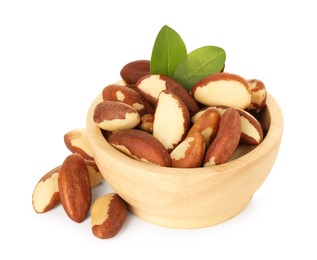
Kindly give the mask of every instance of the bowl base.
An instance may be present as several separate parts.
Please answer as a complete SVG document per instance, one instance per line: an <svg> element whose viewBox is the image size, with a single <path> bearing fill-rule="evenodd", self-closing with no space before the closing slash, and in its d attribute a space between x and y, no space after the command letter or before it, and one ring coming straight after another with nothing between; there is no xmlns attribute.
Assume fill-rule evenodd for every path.
<svg viewBox="0 0 317 260"><path fill-rule="evenodd" d="M243 201L242 201L226 211L220 214L216 214L199 217L192 217L188 218L184 217L171 217L152 215L147 212L143 211L132 206L128 205L129 210L135 215L140 218L151 223L166 227L183 229L200 228L212 226L226 221L237 215L246 208L250 201L252 197L248 199Z"/></svg>

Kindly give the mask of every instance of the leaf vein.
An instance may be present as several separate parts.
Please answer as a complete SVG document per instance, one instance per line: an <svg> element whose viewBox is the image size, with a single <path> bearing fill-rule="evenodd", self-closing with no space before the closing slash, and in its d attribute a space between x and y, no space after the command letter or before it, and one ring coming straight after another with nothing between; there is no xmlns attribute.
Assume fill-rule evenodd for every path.
<svg viewBox="0 0 317 260"><path fill-rule="evenodd" d="M224 53L219 53L219 54L206 62L196 70L192 73L186 78L181 82L179 83L184 84L182 83L186 82L193 77L200 71L204 69L208 64L212 62Z"/></svg>

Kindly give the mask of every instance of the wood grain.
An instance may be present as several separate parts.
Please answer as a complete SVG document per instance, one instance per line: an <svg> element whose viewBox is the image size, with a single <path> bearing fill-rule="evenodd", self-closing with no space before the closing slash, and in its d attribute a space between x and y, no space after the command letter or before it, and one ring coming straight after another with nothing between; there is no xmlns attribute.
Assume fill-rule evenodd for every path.
<svg viewBox="0 0 317 260"><path fill-rule="evenodd" d="M209 226L223 222L231 218L243 210L248 204L253 195L262 184L270 172L277 155L283 131L283 118L280 108L272 96L268 93L267 106L263 112L261 119L262 123L268 130L265 138L261 144L245 155L239 158L221 165L211 167L188 169L161 167L144 163L130 158L121 153L107 143L100 131L93 121L93 110L97 103L101 101L101 94L96 98L90 107L87 117L87 128L88 138L97 164L105 179L111 186L129 205L131 212L143 219L159 225L176 228L195 228Z"/></svg>

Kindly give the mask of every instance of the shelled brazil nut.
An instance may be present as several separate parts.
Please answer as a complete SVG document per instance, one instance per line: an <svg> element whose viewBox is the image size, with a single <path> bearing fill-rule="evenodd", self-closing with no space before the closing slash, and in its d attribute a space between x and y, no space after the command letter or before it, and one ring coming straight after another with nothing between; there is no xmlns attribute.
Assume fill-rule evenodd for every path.
<svg viewBox="0 0 317 260"><path fill-rule="evenodd" d="M124 129L136 129L144 131L152 135L150 144L154 141L162 144L170 159L171 165L165 164L164 166L181 168L204 167L221 164L243 155L253 149L239 149L243 144L253 147L261 143L265 135L257 117L266 104L266 90L263 82L258 79L246 79L240 75L225 71L226 54L222 48L215 46L205 46L197 49L188 54L184 43L178 33L167 26L163 26L157 37L152 51L151 60L135 60L124 65L120 72L121 77L120 87L116 87L112 84L102 90L102 96L117 102L122 102L135 107L143 102L152 105L153 110L141 113L139 120ZM132 158L146 162L150 162L142 155L137 154L144 149L146 144L132 136L128 137L129 131L124 132L125 145L121 146L113 142L113 137L109 138L114 132L117 137L122 129L113 127L103 130L104 135L112 145ZM160 154L156 149L160 146L151 147L156 162L166 160L166 152ZM99 104L95 108L94 119L99 127L101 123L96 120L99 108ZM111 111L112 118L119 117L120 109ZM113 88L117 90L114 98L109 98L114 92ZM128 142L129 138L133 144L133 150ZM166 34L171 39L166 43ZM133 96L137 97L131 102ZM158 161L158 155L162 157ZM147 106L141 105L142 109ZM170 53L171 48L174 52Z"/></svg>
<svg viewBox="0 0 317 260"><path fill-rule="evenodd" d="M54 168L42 176L35 186L32 196L32 205L35 212L41 214L49 211L61 204L70 219L77 223L83 222L88 216L92 205L98 209L98 203L92 200L91 190L99 185L104 179L93 157L87 137L86 128L77 128L71 130L64 135L64 143L71 153L70 155L66 157L62 164ZM94 221L91 227L93 233L96 237L105 239L113 237L119 232L125 221L126 213L125 202L115 193L101 195L97 200L107 196L109 205L109 209L116 208L116 213L108 215L99 228L96 221L96 213L93 217ZM120 220L116 217L120 215Z"/></svg>
<svg viewBox="0 0 317 260"><path fill-rule="evenodd" d="M226 52L219 46L203 46L188 53L185 44L177 32L167 26L163 26L157 36L152 50L151 59L139 59L124 64L119 72L121 79L105 86L99 93L103 100L94 107L93 120L109 144L122 153L120 156L128 156L143 163L149 163L159 167L190 168L211 167L232 161L251 151L264 140L267 129L263 129L258 119L266 105L267 92L264 83L258 79L247 79L237 73L225 71ZM71 153L61 164L42 176L34 188L31 202L36 213L44 213L61 204L63 209L74 222L81 223L91 214L91 231L95 237L106 239L116 236L124 224L127 217L127 204L118 194L112 193L104 194L92 202L92 189L104 180L98 168L88 141L85 128L76 128L64 134L64 143Z"/></svg>

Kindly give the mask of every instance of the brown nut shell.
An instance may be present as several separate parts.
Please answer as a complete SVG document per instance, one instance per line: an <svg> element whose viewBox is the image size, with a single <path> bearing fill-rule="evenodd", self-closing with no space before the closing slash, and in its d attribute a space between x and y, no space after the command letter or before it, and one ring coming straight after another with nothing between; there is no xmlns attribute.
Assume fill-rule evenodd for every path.
<svg viewBox="0 0 317 260"><path fill-rule="evenodd" d="M172 167L179 168L193 168L200 167L202 163L204 157L205 145L205 139L200 132L196 132L191 135L186 137L171 153L170 155L172 162Z"/></svg>
<svg viewBox="0 0 317 260"><path fill-rule="evenodd" d="M140 122L138 126L141 130L145 131L152 134L153 133L153 129L154 115L150 114L146 114L144 115L140 118Z"/></svg>
<svg viewBox="0 0 317 260"><path fill-rule="evenodd" d="M242 77L238 75L224 72L220 73L214 74L203 79L194 85L190 91L194 98L199 102L207 106L214 106L223 105L231 107L244 109L250 105L251 101L251 95L247 81Z"/></svg>
<svg viewBox="0 0 317 260"><path fill-rule="evenodd" d="M206 109L198 118L194 123L190 129L187 135L188 136L192 136L197 132L201 133L205 140L206 145L209 146L209 143L213 140L216 135L218 129L218 125L220 120L220 115L217 109Z"/></svg>
<svg viewBox="0 0 317 260"><path fill-rule="evenodd" d="M261 143L263 139L263 131L261 125L257 119L245 110L238 109L239 115L240 113L241 125L241 129L242 133L241 134L241 140L240 138L241 143L249 145L257 145Z"/></svg>
<svg viewBox="0 0 317 260"><path fill-rule="evenodd" d="M134 89L124 86L117 85L115 84L111 84L103 89L102 93L103 101L115 101L124 103L129 105L136 109L140 115L141 116L145 114L154 114L154 106L150 104L143 98L139 92Z"/></svg>
<svg viewBox="0 0 317 260"><path fill-rule="evenodd" d="M38 213L43 213L48 211L56 206L60 203L58 183L58 178L60 167L61 166L58 166L47 173L42 177L35 187L35 188L32 195L32 203L34 210Z"/></svg>
<svg viewBox="0 0 317 260"><path fill-rule="evenodd" d="M156 75L148 75L142 78L137 82L136 87L139 91L148 101L154 105L156 105L160 92L166 90L171 92L175 94L183 101L191 115L195 114L199 109L199 107L195 99L189 94L185 88L181 86L178 82L168 76L155 74Z"/></svg>
<svg viewBox="0 0 317 260"><path fill-rule="evenodd" d="M89 175L90 182L91 188L93 188L100 184L104 179L95 161L93 160L85 160L85 161Z"/></svg>
<svg viewBox="0 0 317 260"><path fill-rule="evenodd" d="M64 142L67 148L73 153L78 153L84 157L82 158L89 160L93 160L93 154L88 141L86 130L85 128L79 128L77 129L73 129L64 135Z"/></svg>
<svg viewBox="0 0 317 260"><path fill-rule="evenodd" d="M157 102L158 97L161 92L162 91L167 89L166 82L166 80L162 78L162 75L158 75L154 74L156 75L147 75L138 80L136 84L136 88L141 95L149 102L155 106Z"/></svg>
<svg viewBox="0 0 317 260"><path fill-rule="evenodd" d="M94 111L93 120L101 129L109 131L116 131L124 129L128 129L133 128L138 125L140 121L140 117L136 109L131 106L121 102L111 101L104 101L97 104Z"/></svg>
<svg viewBox="0 0 317 260"><path fill-rule="evenodd" d="M121 229L125 222L127 217L127 209L125 201L118 195L114 193L111 193L104 195L95 200L92 206L91 215L91 226L93 234L97 237L101 239L107 239L116 236Z"/></svg>
<svg viewBox="0 0 317 260"><path fill-rule="evenodd" d="M120 74L122 78L128 85L132 85L136 84L137 81L144 76L150 74L150 61L148 60L136 60L128 63L121 69Z"/></svg>
<svg viewBox="0 0 317 260"><path fill-rule="evenodd" d="M58 183L58 179L59 173L61 166L58 166L53 169L43 176L37 184L34 190L32 197L32 202L34 210L38 213L43 213L48 211L56 206L60 204L60 199ZM85 161L89 175L90 183L92 188L93 188L102 182L104 179L95 161L93 160L85 160Z"/></svg>
<svg viewBox="0 0 317 260"><path fill-rule="evenodd" d="M82 156L75 153L70 155L66 158L61 166L59 173L58 179L58 183L60 199L62 205L65 211L70 218L74 221L79 223L85 220L89 210L91 202L91 187L88 170L85 162Z"/></svg>
<svg viewBox="0 0 317 260"><path fill-rule="evenodd" d="M158 165L163 166L171 166L171 162L170 157L168 153L162 144L152 135L144 131L136 129L130 129L126 130L122 130L114 133L108 138L108 142L117 149L130 157L141 161Z"/></svg>
<svg viewBox="0 0 317 260"><path fill-rule="evenodd" d="M246 109L251 112L255 112L257 113L261 111L266 105L267 94L265 86L263 82L257 79L251 79L247 81L251 95L251 103Z"/></svg>
<svg viewBox="0 0 317 260"><path fill-rule="evenodd" d="M208 166L217 165L227 162L237 147L239 143L241 134L241 121L240 116L237 110L233 108L228 108L227 110L221 118L219 124L218 132L214 140L209 147L206 152L204 162L204 166Z"/></svg>
<svg viewBox="0 0 317 260"><path fill-rule="evenodd" d="M253 145L257 145L262 142L264 134L263 132L263 128L258 120L251 114L245 110L239 109L237 109L238 112L240 116L241 122L241 134L240 141L242 144ZM202 110L197 113L192 117L192 121L198 120L199 116L206 112L206 111L213 110L217 110L221 116L226 112L229 107L225 106L217 106L213 107L209 107Z"/></svg>

